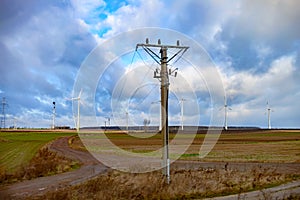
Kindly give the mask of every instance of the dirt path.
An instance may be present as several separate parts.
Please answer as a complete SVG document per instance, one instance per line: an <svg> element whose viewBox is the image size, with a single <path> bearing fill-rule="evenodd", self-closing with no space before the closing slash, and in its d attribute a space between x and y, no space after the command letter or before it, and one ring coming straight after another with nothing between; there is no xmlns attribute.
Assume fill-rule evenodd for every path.
<svg viewBox="0 0 300 200"><path fill-rule="evenodd" d="M68 143L69 137L64 137L56 140L50 145L50 149L59 153L67 157L78 160L83 164L80 169L73 171L55 175L46 177L43 177L14 184L5 187L0 189L0 199L15 199L24 198L28 196L35 196L43 194L48 191L56 190L60 188L78 184L83 182L96 176L101 173L104 173L108 168L97 161L89 152L85 152L76 150L69 148Z"/></svg>
<svg viewBox="0 0 300 200"><path fill-rule="evenodd" d="M47 177L43 177L14 184L0 188L0 199L21 199L30 196L36 196L41 195L48 191L58 190L60 188L71 186L81 183L98 175L106 172L108 168L95 159L89 152L82 151L71 149L68 145L68 141L69 137L65 137L55 140L50 146L51 150L70 158L78 160L83 164L80 169L65 173ZM212 162L177 161L171 165L171 168L176 169L196 169L203 168L226 169L234 169L243 171L257 167L260 167L270 169L276 169L276 172L291 174L300 174L300 163L234 163ZM299 191L300 187L299 181L296 186L292 186L293 190ZM227 199L236 199L232 196ZM285 194L290 190L284 190ZM228 198L224 197L222 198L226 199ZM257 194L262 194L258 192Z"/></svg>

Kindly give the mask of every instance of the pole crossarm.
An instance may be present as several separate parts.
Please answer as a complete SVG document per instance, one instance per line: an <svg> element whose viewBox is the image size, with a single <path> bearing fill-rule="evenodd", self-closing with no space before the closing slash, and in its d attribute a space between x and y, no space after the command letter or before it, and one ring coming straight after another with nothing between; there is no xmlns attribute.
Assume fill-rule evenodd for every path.
<svg viewBox="0 0 300 200"><path fill-rule="evenodd" d="M168 63L173 59L180 53L184 54L187 50L189 48L188 46L170 45L152 44L146 44L140 43L136 45L136 50L140 47L141 47L155 60L156 64L157 62L160 66L161 62L159 61L163 59L151 49L152 46L152 48L169 49L178 49L178 52L174 54L171 58L166 61ZM159 60L157 60L158 58Z"/></svg>

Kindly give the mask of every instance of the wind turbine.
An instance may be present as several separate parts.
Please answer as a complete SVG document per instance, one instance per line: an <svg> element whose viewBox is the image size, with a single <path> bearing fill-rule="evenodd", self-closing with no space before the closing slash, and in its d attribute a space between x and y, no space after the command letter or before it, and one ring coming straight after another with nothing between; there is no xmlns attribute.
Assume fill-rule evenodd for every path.
<svg viewBox="0 0 300 200"><path fill-rule="evenodd" d="M54 101L53 102L53 106L52 115L53 113L52 120L52 129L55 129L55 124L56 110L56 105Z"/></svg>
<svg viewBox="0 0 300 200"><path fill-rule="evenodd" d="M268 129L271 129L271 115L270 117L271 114L271 110L273 113L273 111L270 107L268 100L267 103L267 108L268 122Z"/></svg>
<svg viewBox="0 0 300 200"><path fill-rule="evenodd" d="M13 122L14 126L13 124L13 129L16 130L17 129L16 124L16 122L17 118L15 117L13 117Z"/></svg>
<svg viewBox="0 0 300 200"><path fill-rule="evenodd" d="M77 101L78 101L78 106L77 110L78 108L77 115L77 125L76 128L78 133L80 129L80 106L81 100L80 102L82 92L82 88L79 93L78 97L71 98L70 100Z"/></svg>
<svg viewBox="0 0 300 200"><path fill-rule="evenodd" d="M183 116L184 118L183 113L183 108L184 110L183 102L186 101L187 101L187 99L181 98L179 104L180 102L181 108L181 130L183 130L183 120L184 122Z"/></svg>
<svg viewBox="0 0 300 200"><path fill-rule="evenodd" d="M127 133L129 129L128 128L129 119L127 118L129 118L129 114L127 110L125 114L126 114L126 127Z"/></svg>
<svg viewBox="0 0 300 200"><path fill-rule="evenodd" d="M158 101L154 101L150 103L152 104L160 104L161 101L159 100ZM162 124L160 119L159 127L159 131L163 130L162 129ZM161 108L160 110L160 118L161 116Z"/></svg>
<svg viewBox="0 0 300 200"><path fill-rule="evenodd" d="M225 95L224 98L224 119L225 117L224 125L224 129L227 130L228 130L228 120L227 122L228 114L228 110L233 110L229 107L228 107L227 103L227 99Z"/></svg>

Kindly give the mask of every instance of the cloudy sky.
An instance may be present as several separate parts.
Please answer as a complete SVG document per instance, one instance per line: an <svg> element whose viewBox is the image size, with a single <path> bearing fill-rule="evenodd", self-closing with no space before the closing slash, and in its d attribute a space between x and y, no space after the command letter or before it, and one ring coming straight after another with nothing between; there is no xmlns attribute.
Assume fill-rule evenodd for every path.
<svg viewBox="0 0 300 200"><path fill-rule="evenodd" d="M300 127L300 28L299 24L300 14L300 2L296 0L226 0L222 1L214 0L208 1L188 0L184 1L158 0L149 1L135 0L122 1L88 0L53 0L49 1L27 0L2 0L0 8L0 98L5 97L8 104L6 108L6 126L12 126L14 121L18 127L50 127L52 123L52 102L56 101L56 125L68 125L74 127L72 102L65 99L78 95L73 89L82 67L93 50L109 41L113 42L115 37L128 31L149 27L173 30L196 42L207 52L220 78L227 97L228 105L231 109L228 114L228 122L230 126L267 126L267 100L272 110L271 115L272 127ZM156 70L157 66L145 52L140 49L137 53L130 52L119 59L114 60L98 80L94 98L95 102L94 108L98 120L97 125L104 125L104 121L112 117L111 123L124 125L125 110L129 112L131 125L142 125L145 118L151 118L152 125L158 124L159 107L155 102L159 100L159 81L148 75L148 69ZM225 116L221 104L214 104L208 99L209 95L202 90L203 80L212 80L216 77L203 72L203 78L189 70L188 62L184 59L169 67L179 68L178 78L182 84L176 88L176 81L171 80L170 107L170 123L179 125L181 120L179 99L184 97L185 124L210 125L210 111L214 106L215 114L221 121ZM123 114L118 110L116 115L113 109L127 101ZM131 76L144 77L140 81L132 81ZM200 113L195 112L195 104L199 105ZM129 89L130 95L124 93L123 88ZM193 94L184 93L192 87ZM195 119L196 114L200 116L200 122ZM111 55L101 55L109 60ZM81 102L84 106L92 102ZM144 70L143 65L147 66Z"/></svg>

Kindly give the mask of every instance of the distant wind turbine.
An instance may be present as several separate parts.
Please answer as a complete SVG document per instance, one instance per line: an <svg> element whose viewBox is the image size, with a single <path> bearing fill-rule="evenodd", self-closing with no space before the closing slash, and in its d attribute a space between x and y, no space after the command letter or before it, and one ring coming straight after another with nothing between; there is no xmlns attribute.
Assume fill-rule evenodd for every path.
<svg viewBox="0 0 300 200"><path fill-rule="evenodd" d="M187 101L187 99L181 98L179 104L180 102L181 108L181 130L183 130L183 124L184 118L183 113L184 115L183 111L184 113L184 104L183 106L184 103L182 102Z"/></svg>
<svg viewBox="0 0 300 200"><path fill-rule="evenodd" d="M78 101L78 106L77 110L78 108L77 115L77 124L76 128L78 133L80 129L80 106L81 100L82 88L79 93L78 97L74 97L68 100Z"/></svg>
<svg viewBox="0 0 300 200"><path fill-rule="evenodd" d="M161 131L162 130L162 123L161 120L159 120L160 122L159 122L159 131ZM151 104L160 104L161 101L159 100L159 101L153 101L153 102L151 102ZM160 117L161 117L161 109L160 109ZM160 118L161 119L161 118Z"/></svg>
<svg viewBox="0 0 300 200"><path fill-rule="evenodd" d="M271 129L271 115L270 117L271 114L271 110L273 113L273 111L270 107L268 100L267 103L267 108L268 122L268 129Z"/></svg>
<svg viewBox="0 0 300 200"><path fill-rule="evenodd" d="M129 118L129 114L127 110L126 113L126 129L128 133L129 127L128 129Z"/></svg>
<svg viewBox="0 0 300 200"><path fill-rule="evenodd" d="M224 119L225 117L224 125L224 129L227 130L228 130L228 120L227 122L228 114L228 110L233 110L229 107L228 107L227 103L227 99L225 95L224 98Z"/></svg>

